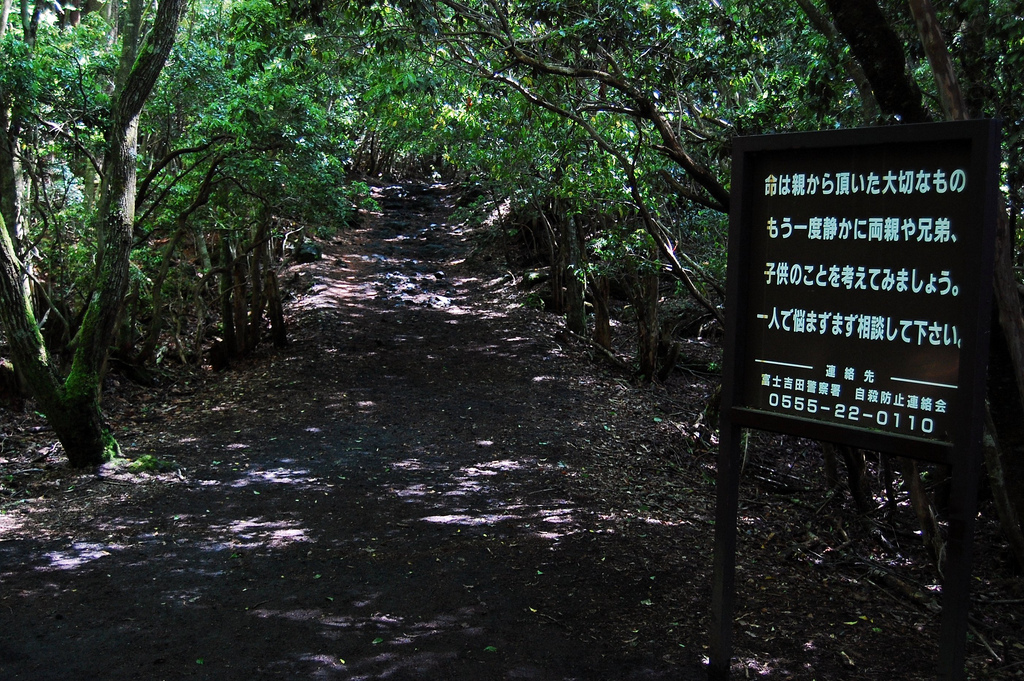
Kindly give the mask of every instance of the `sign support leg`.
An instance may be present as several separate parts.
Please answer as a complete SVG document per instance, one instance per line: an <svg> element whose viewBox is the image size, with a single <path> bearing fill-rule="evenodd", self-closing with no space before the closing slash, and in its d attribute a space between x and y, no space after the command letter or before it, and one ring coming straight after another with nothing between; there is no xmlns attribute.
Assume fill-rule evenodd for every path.
<svg viewBox="0 0 1024 681"><path fill-rule="evenodd" d="M723 408L721 422L716 484L715 542L712 605L711 639L709 661L709 681L726 681L729 677L732 648L733 615L735 595L735 575L739 486L739 428L733 425Z"/></svg>
<svg viewBox="0 0 1024 681"><path fill-rule="evenodd" d="M947 555L944 567L942 599L942 616L940 638L939 678L945 681L961 681L965 679L965 655L967 626L970 603L970 588L974 525L977 508L978 467L965 463L977 459L961 451L964 463L953 465L947 545Z"/></svg>

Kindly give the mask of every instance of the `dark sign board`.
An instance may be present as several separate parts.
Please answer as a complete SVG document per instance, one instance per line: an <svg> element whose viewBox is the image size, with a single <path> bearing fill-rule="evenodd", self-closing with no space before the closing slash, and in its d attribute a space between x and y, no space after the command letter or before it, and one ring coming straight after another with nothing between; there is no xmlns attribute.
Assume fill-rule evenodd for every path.
<svg viewBox="0 0 1024 681"><path fill-rule="evenodd" d="M899 447L890 438L912 439L920 457L947 461L956 428L972 405L962 395L970 390L978 367L960 360L967 353L975 354L977 336L988 331L978 312L989 291L991 232L984 229L982 210L992 172L989 155L992 137L987 121L737 139L733 194L743 207L734 212L729 241L742 252L730 257L730 312L734 313L733 327L741 334L734 348L734 405L745 425L772 425L815 437L885 450Z"/></svg>
<svg viewBox="0 0 1024 681"><path fill-rule="evenodd" d="M948 556L944 571L940 677L962 679L970 574L970 557L985 390L998 172L998 122L977 121L740 138L734 144L730 222L727 315L717 487L715 568L709 678L726 679L729 673L739 484L739 428L754 427L953 465L948 521Z"/></svg>

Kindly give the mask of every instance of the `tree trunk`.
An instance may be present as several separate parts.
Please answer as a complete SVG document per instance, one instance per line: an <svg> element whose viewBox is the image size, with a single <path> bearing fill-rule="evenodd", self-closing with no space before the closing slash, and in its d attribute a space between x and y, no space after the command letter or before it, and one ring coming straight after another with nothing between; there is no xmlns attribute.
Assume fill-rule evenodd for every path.
<svg viewBox="0 0 1024 681"><path fill-rule="evenodd" d="M860 64L842 50L843 54L840 58L840 62L856 86L861 97L864 119L869 122L876 121L880 116L880 110L871 87L871 83ZM841 44L842 38L834 25L822 14L811 0L796 0L816 29L838 48Z"/></svg>
<svg viewBox="0 0 1024 681"><path fill-rule="evenodd" d="M250 275L251 285L246 348L246 354L253 352L261 341L263 317L266 305L265 290L265 280L261 252L253 253L253 267Z"/></svg>
<svg viewBox="0 0 1024 681"><path fill-rule="evenodd" d="M550 310L556 314L563 314L567 307L566 284L569 259L567 242L564 235L566 230L564 226L559 224L559 228L556 232L554 225L550 227L551 242L554 254L551 265L551 282L552 294ZM557 225L560 219L556 206L552 214Z"/></svg>
<svg viewBox="0 0 1024 681"><path fill-rule="evenodd" d="M823 454L823 461L825 480L826 486L828 490L833 491L839 487L840 483L839 471L837 453L837 446L829 442L822 442Z"/></svg>
<svg viewBox="0 0 1024 681"><path fill-rule="evenodd" d="M205 234L199 226L194 226L192 231L193 239L202 269L204 275L213 269L213 265L212 260L207 243Z"/></svg>
<svg viewBox="0 0 1024 681"><path fill-rule="evenodd" d="M867 514L875 510L870 490L870 484L868 478L865 454L862 450L846 445L839 445L831 443L822 443L824 458L824 465L826 484L829 490L837 490L840 486L838 459L841 455L847 470L847 487L859 514Z"/></svg>
<svg viewBox="0 0 1024 681"><path fill-rule="evenodd" d="M27 294L22 285L22 268L14 249L14 245L2 215L0 215L0 316L15 366L25 378L34 395L41 401L56 405L60 402L61 394L60 386L46 350L42 335Z"/></svg>
<svg viewBox="0 0 1024 681"><path fill-rule="evenodd" d="M98 376L75 371L63 385L50 362L38 324L21 283L21 265L15 254L13 243L0 215L0 318L9 342L14 363L26 379L29 388L63 446L72 467L83 467L101 463L105 449L103 420L99 410Z"/></svg>
<svg viewBox="0 0 1024 681"><path fill-rule="evenodd" d="M246 354L252 352L260 342L262 331L263 314L267 305L264 272L272 270L270 247L268 236L270 225L270 217L265 217L254 231L253 236L253 242L254 246L251 257L252 264L248 276L251 286L246 344Z"/></svg>
<svg viewBox="0 0 1024 681"><path fill-rule="evenodd" d="M657 368L659 333L658 315L659 279L657 270L652 272L642 264L636 269L634 277L633 300L636 316L638 335L637 348L638 372L645 380L652 381L655 377ZM651 257L657 257L656 253L651 253Z"/></svg>
<svg viewBox="0 0 1024 681"><path fill-rule="evenodd" d="M178 228L163 249L160 268L154 280L152 298L152 316L141 348L136 358L138 362L144 363L153 360L155 351L163 325L164 314L163 295L163 287L169 272L174 252L186 231L185 223L179 222Z"/></svg>
<svg viewBox="0 0 1024 681"><path fill-rule="evenodd" d="M908 489L911 505L917 517L919 525L922 531L922 540L936 568L941 572L944 566L946 546L932 503L921 479L917 461L902 457L900 459L904 481Z"/></svg>
<svg viewBox="0 0 1024 681"><path fill-rule="evenodd" d="M284 318L283 306L277 274L272 268L267 267L265 272L264 297L267 302L268 311L271 327L271 338L275 347L282 348L287 346L287 330Z"/></svg>
<svg viewBox="0 0 1024 681"><path fill-rule="evenodd" d="M1020 490L1019 485L1015 485L1012 472L1007 470L1006 463L1008 459L1000 446L997 432L992 418L991 411L986 404L986 425L984 445L986 468L993 496L1003 533L1007 540L1012 554L1018 566L1024 570L1024 531L1022 531L1021 518L1018 505L1011 490Z"/></svg>
<svg viewBox="0 0 1024 681"><path fill-rule="evenodd" d="M938 23L934 8L929 0L908 0L933 74L935 78L945 119L951 121L968 119L967 113L957 77Z"/></svg>
<svg viewBox="0 0 1024 681"><path fill-rule="evenodd" d="M2 41L6 33L9 16L12 8L12 0L0 0L0 41Z"/></svg>
<svg viewBox="0 0 1024 681"><path fill-rule="evenodd" d="M116 456L120 450L105 424L100 409L99 400L94 398L98 377L94 383L91 377L83 383L83 390L77 399L63 401L60 408L46 412L48 421L62 445L70 466L74 468L84 468L99 465L105 460Z"/></svg>
<svg viewBox="0 0 1024 681"><path fill-rule="evenodd" d="M20 134L20 124L18 120L10 118L9 100L14 94L0 91L0 213L3 217L16 248L20 243L22 231L22 209L25 184L20 160L22 156Z"/></svg>
<svg viewBox="0 0 1024 681"><path fill-rule="evenodd" d="M847 445L842 445L838 448L843 457L847 469L849 490L858 512L862 514L867 514L875 510L872 500L867 472L866 460L864 451Z"/></svg>
<svg viewBox="0 0 1024 681"><path fill-rule="evenodd" d="M223 155L212 162L206 174L194 201L176 217L176 230L166 245L162 254L160 269L154 282L153 297L153 315L141 350L138 355L139 361L146 362L152 359L162 326L164 313L163 308L163 285L168 275L174 253L178 244L188 231L187 224L190 217L193 213L208 202L214 187L214 179L219 165L223 159ZM206 245L201 233L197 228L196 233L196 246L206 271L212 270ZM184 348L179 347L180 351L184 352Z"/></svg>
<svg viewBox="0 0 1024 681"><path fill-rule="evenodd" d="M564 280L566 296L566 328L571 332L579 336L586 336L585 292L586 288L584 255L581 245L581 230L576 217L570 215L565 218L562 241L567 255L567 260L564 273Z"/></svg>
<svg viewBox="0 0 1024 681"><path fill-rule="evenodd" d="M130 282L130 291L123 305L124 312L120 317L119 325L113 351L118 357L127 360L131 357L134 340L134 330L138 321L139 307L142 296L140 279L135 279Z"/></svg>
<svg viewBox="0 0 1024 681"><path fill-rule="evenodd" d="M222 341L230 356L235 356L235 349L237 345L234 322L232 294L233 290L233 276L231 266L234 255L227 231L222 231L220 237L220 265L219 290L220 308L222 323Z"/></svg>
<svg viewBox="0 0 1024 681"><path fill-rule="evenodd" d="M602 274L593 278L591 289L594 300L595 317L593 339L597 344L607 350L611 351L611 333L609 304L610 290L608 278Z"/></svg>
<svg viewBox="0 0 1024 681"><path fill-rule="evenodd" d="M172 47L185 0L165 0L159 3L153 27L114 94L106 140L105 174L95 221L97 229L97 287L87 303L78 338L78 342L68 378L61 383L52 367L24 287L20 283L24 274L5 224L0 231L0 318L4 325L16 364L26 377L31 390L63 446L72 466L83 467L101 463L118 446L104 426L99 406L102 375L127 287L134 215L138 118ZM123 50L135 50L135 45L126 45Z"/></svg>
<svg viewBox="0 0 1024 681"><path fill-rule="evenodd" d="M925 122L929 117L923 105L920 90L908 72L903 45L899 37L893 30L875 0L827 0L827 4L833 16L835 25L844 36L858 62L862 67L872 86L877 101L884 114L895 114L902 123Z"/></svg>
<svg viewBox="0 0 1024 681"><path fill-rule="evenodd" d="M1019 419L1021 409L1020 396L1024 396L1024 317L1012 263L1014 236L1009 227L1009 221L1004 212L998 215L994 290L999 322L1008 351L1018 398L1014 411ZM1024 548L1017 539L1024 533L1024 495L1019 488L1008 485L1007 481L1024 480L1024 456L1019 448L999 447L995 439L996 447L986 447L986 462L993 494L998 503L1006 504L1006 508L1000 508L1000 517L1004 534L1009 538L1019 564L1024 567ZM990 429L991 438L997 438L997 432L993 424Z"/></svg>
<svg viewBox="0 0 1024 681"><path fill-rule="evenodd" d="M22 230L22 209L27 183L22 170L22 115L15 112L14 103L22 93L0 90L0 215L5 221L16 249L20 246L20 238ZM11 0L2 0L0 11L0 41L5 34L12 6ZM25 44L31 45L33 41L30 26L23 18Z"/></svg>
<svg viewBox="0 0 1024 681"><path fill-rule="evenodd" d="M886 514L893 512L897 507L897 496L895 484L895 477L892 464L893 457L889 454L879 454L882 483L886 494L885 507Z"/></svg>
<svg viewBox="0 0 1024 681"><path fill-rule="evenodd" d="M242 356L246 353L248 345L247 337L248 333L247 323L248 319L247 292L247 270L245 257L236 257L230 267L232 282L232 292L231 297L233 322L235 342L232 352L233 356Z"/></svg>

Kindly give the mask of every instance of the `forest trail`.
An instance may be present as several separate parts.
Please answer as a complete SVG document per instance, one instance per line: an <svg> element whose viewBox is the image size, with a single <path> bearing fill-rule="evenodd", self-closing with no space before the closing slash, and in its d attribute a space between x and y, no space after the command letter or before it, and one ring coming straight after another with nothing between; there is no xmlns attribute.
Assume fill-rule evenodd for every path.
<svg viewBox="0 0 1024 681"><path fill-rule="evenodd" d="M283 272L291 345L280 351L266 346L249 359L200 380L185 372L160 388L134 386L115 374L108 379L105 406L120 440L136 460L174 463L163 473L130 472L124 461L91 473L69 470L38 417L25 412L0 432L0 680L260 679L624 681L705 679L713 525L714 434L702 415L715 379L698 369L719 359L714 341L685 340L682 366L665 385L641 385L562 333L560 318L529 308L486 231L454 220L454 199L445 187L405 185L376 188L379 209L325 244L321 261L288 265ZM928 586L935 579L916 537L913 514L894 515L885 529L902 546L893 566L848 504L822 487L821 456L814 443L765 434L751 441L741 512L734 665L737 678L903 680L933 679L939 619ZM990 645L1015 646L1019 582L999 569L998 538L979 540L975 616L989 637L972 641L968 657L975 670L991 669Z"/></svg>
<svg viewBox="0 0 1024 681"><path fill-rule="evenodd" d="M219 375L207 387L171 389L167 406L141 405L121 440L134 452L178 463L182 470L149 477L111 468L73 479L66 470L50 495L8 522L0 539L0 679L312 678L321 679L699 679L707 603L708 532L695 533L693 522L632 525L571 487L587 475L577 454L635 419L629 409L609 401L616 380L579 367L539 316L511 299L509 277L478 252L468 231L447 224L452 201L442 187L386 187L379 198L383 210L327 247L322 262L289 267L284 283L299 294L291 307L292 345L284 352L265 354Z"/></svg>

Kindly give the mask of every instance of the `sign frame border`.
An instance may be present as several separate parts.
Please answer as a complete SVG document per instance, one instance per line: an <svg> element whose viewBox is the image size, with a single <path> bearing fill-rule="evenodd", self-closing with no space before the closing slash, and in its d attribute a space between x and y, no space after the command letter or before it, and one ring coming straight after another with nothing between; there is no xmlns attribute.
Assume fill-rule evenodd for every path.
<svg viewBox="0 0 1024 681"><path fill-rule="evenodd" d="M942 618L938 672L941 679L963 680L974 521L984 419L999 175L1000 121L991 119L742 137L734 138L726 298L727 302L715 516L716 525L709 660L709 680L728 680L731 660L739 490L740 430L744 427L783 433L950 465L952 469L947 558L942 594ZM752 154L793 150L822 150L871 146L951 142L970 142L969 186L965 198L978 214L978 224L965 245L979 269L972 299L967 299L958 371L958 417L950 443L796 417L736 405L744 377L742 363L750 365L745 339L750 320L750 306L747 297L752 276L759 276L764 263L754 263L748 244L752 229L753 196L763 179L753 177L748 159Z"/></svg>

